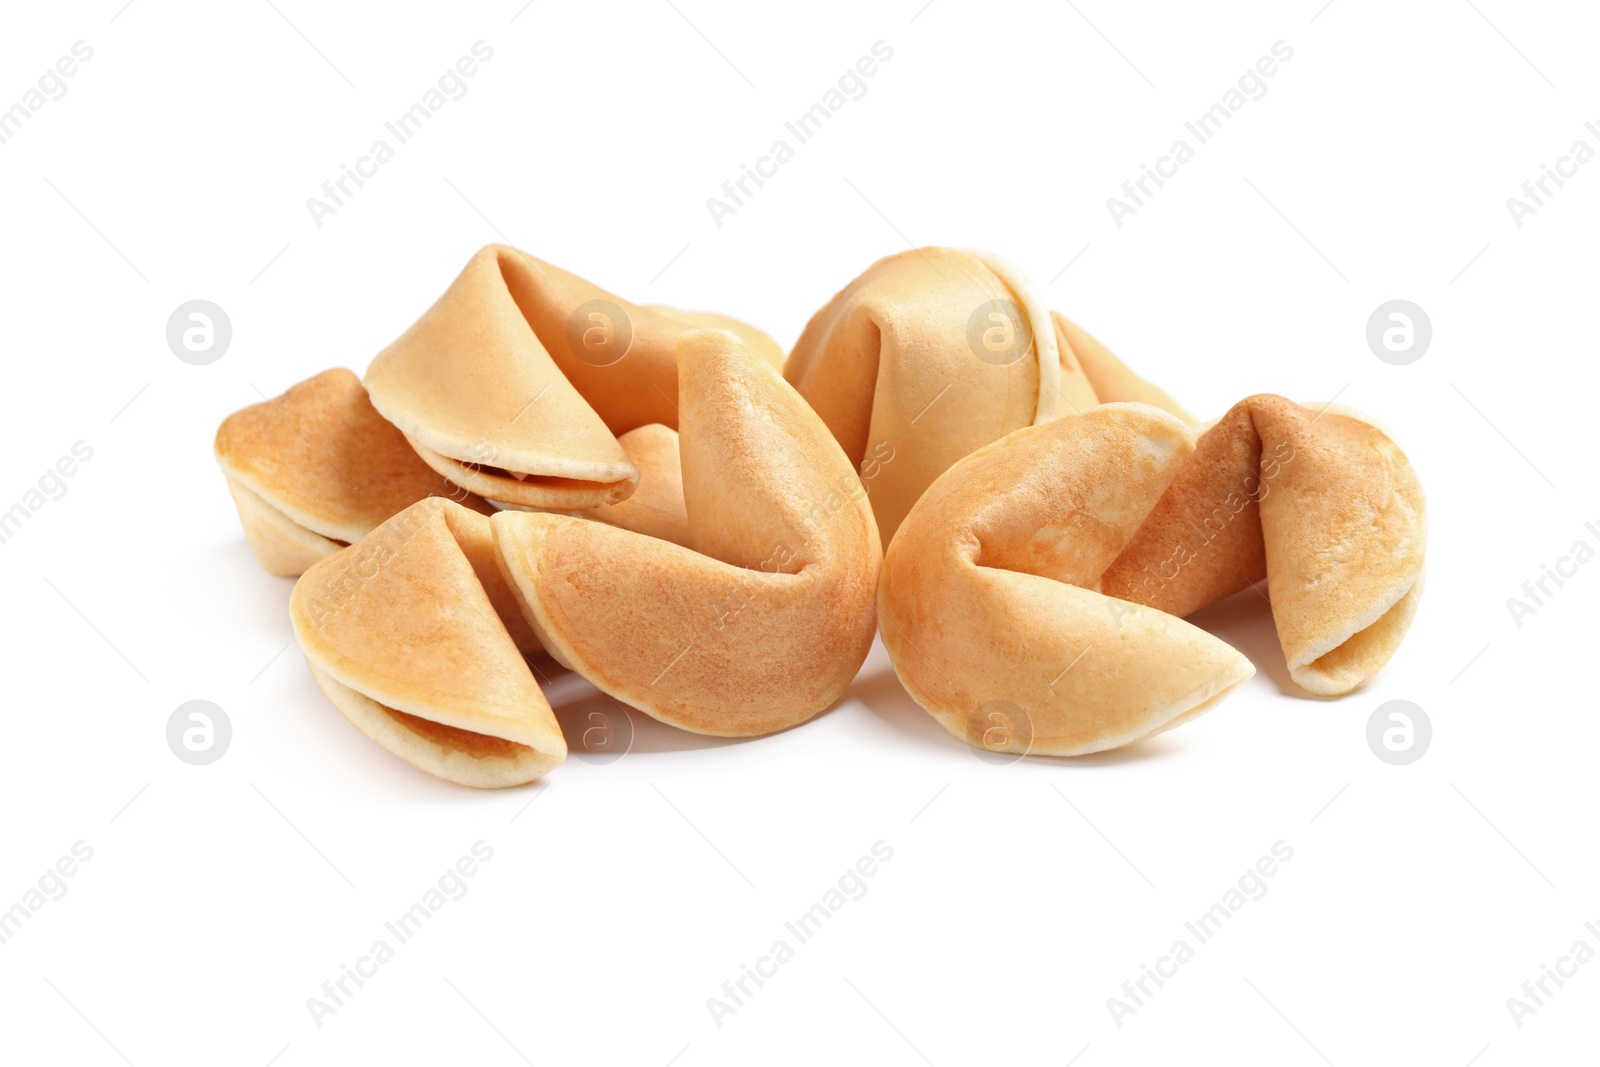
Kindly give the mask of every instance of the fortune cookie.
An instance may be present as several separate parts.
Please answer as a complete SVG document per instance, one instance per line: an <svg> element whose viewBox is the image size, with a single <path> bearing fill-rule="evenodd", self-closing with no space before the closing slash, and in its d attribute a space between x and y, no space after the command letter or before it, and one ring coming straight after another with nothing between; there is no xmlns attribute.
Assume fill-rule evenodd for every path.
<svg viewBox="0 0 1600 1067"><path fill-rule="evenodd" d="M1384 432L1355 414L1333 409L1314 410L1265 393L1238 402L1201 437L1196 450L1125 550L1101 578L1106 595L1184 616L1265 579L1278 634L1292 679L1310 693L1328 696L1349 692L1377 672L1393 655L1410 624L1422 594L1427 512L1420 484L1406 456Z"/></svg>
<svg viewBox="0 0 1600 1067"><path fill-rule="evenodd" d="M291 621L315 680L338 710L368 737L397 756L438 777L469 786L492 788L528 783L562 762L567 752L564 737L522 653L538 648L496 563L488 518L447 500L432 497L406 509L351 546L312 565L294 586L290 604Z"/></svg>
<svg viewBox="0 0 1600 1067"><path fill-rule="evenodd" d="M1068 320L1049 311L1027 277L1000 257L984 252L927 247L881 259L841 291L812 317L785 364L785 376L817 411L863 476L885 545L922 492L957 459L1017 429L1090 409L1103 401L1149 402L1187 420L1187 414L1162 391L1138 378L1100 344Z"/></svg>
<svg viewBox="0 0 1600 1067"><path fill-rule="evenodd" d="M1016 432L967 456L938 478L912 509L886 553L878 596L881 633L894 666L908 693L953 734L973 746L995 751L1072 756L1127 745L1200 714L1255 672L1247 659L1229 645L1171 614L1114 601L1096 590L1097 581L1135 534L1194 448L1192 432L1180 419L1147 405L1114 403Z"/></svg>
<svg viewBox="0 0 1600 1067"><path fill-rule="evenodd" d="M555 659L615 698L672 725L707 735L748 736L769 733L809 719L840 696L865 658L875 631L873 598L881 552L877 530L856 471L824 424L757 349L725 330L691 332L678 341L675 400L680 409L681 486L686 520L682 544L580 517L504 510L490 520L498 559L540 641Z"/></svg>
<svg viewBox="0 0 1600 1067"><path fill-rule="evenodd" d="M452 482L499 503L544 509L577 510L625 500L634 491L640 475L617 436L651 423L677 428L677 340L705 323L725 324L750 341L768 362L776 359L777 345L759 331L716 314L636 306L558 268L507 246L491 245L477 253L436 304L370 363L365 381L377 409L403 432L425 462Z"/></svg>
<svg viewBox="0 0 1600 1067"><path fill-rule="evenodd" d="M893 664L908 692L952 733L978 748L1035 754L1074 755L1120 747L1196 717L1254 673L1244 656L1180 618L1267 577L1272 610L1293 680L1314 694L1346 693L1379 669L1398 646L1420 594L1425 536L1421 490L1406 458L1382 432L1353 416L1317 413L1273 395L1243 400L1198 440L1174 417L1143 404L1112 404L1015 433L970 455L940 477L913 509L887 552L879 590L880 627Z"/></svg>
<svg viewBox="0 0 1600 1067"><path fill-rule="evenodd" d="M315 562L370 533L378 525L415 502L431 496L448 496L484 513L491 511L482 500L451 484L421 461L400 432L375 411L360 380L349 370L336 367L292 387L282 396L247 407L226 418L216 434L214 449L253 553L266 571L295 578Z"/></svg>
<svg viewBox="0 0 1600 1067"><path fill-rule="evenodd" d="M617 439L639 472L640 480L633 495L618 503L601 505L571 513L686 546L690 545L688 522L685 506L678 431L653 423L624 433Z"/></svg>

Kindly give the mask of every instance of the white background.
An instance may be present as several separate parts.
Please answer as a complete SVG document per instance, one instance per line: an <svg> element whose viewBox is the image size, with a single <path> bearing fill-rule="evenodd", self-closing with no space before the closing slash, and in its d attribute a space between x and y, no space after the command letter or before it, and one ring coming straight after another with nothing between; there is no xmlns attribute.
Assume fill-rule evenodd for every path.
<svg viewBox="0 0 1600 1067"><path fill-rule="evenodd" d="M1589 963L1518 1029L1505 1003L1600 920L1600 865L1594 857L1597 561L1517 628L1505 602L1600 520L1592 463L1598 160L1517 229L1504 202L1600 118L1592 9L1495 1L1020 5L1002 0L771 5L729 3L344 5L101 0L12 9L0 38L0 106L8 106L80 38L95 55L0 153L4 403L0 511L81 439L94 456L0 553L7 709L0 909L82 839L94 855L0 952L0 1058L88 1064L615 1063L1151 1064L1175 1059L1278 1064L1571 1063L1593 1059L1600 962ZM1342 701L1312 701L1290 687L1265 605L1250 595L1198 618L1252 657L1259 674L1207 717L1129 752L987 766L908 701L879 647L840 706L789 734L741 743L706 742L639 717L635 751L609 767L569 759L542 787L481 794L426 777L366 741L324 701L290 639L287 581L263 574L247 551L210 447L223 416L334 364L357 369L428 306L478 246L503 238L632 299L725 310L792 344L810 313L873 260L914 243L990 248L1032 274L1050 300L1204 417L1255 391L1354 405L1386 423L1415 462L1431 504L1428 588L1409 638L1379 677ZM346 206L317 229L304 204L480 38L495 56ZM305 1005L480 838L495 854L454 902L319 1029ZM1145 208L1116 228L1104 204L1281 39L1294 58ZM881 39L895 51L856 99L720 229L704 204ZM719 1028L706 1004L880 839L895 852L849 906ZM1295 850L1267 887L1120 1029L1106 1005L1280 839ZM1380 363L1363 339L1370 311L1393 297L1417 301L1433 319L1433 347L1409 367ZM193 297L216 301L232 317L233 346L210 367L179 363L163 337L170 311ZM1427 709L1435 740L1419 763L1391 768L1366 748L1367 717L1395 697ZM191 768L166 749L167 716L195 697L225 708L235 737L219 763Z"/></svg>

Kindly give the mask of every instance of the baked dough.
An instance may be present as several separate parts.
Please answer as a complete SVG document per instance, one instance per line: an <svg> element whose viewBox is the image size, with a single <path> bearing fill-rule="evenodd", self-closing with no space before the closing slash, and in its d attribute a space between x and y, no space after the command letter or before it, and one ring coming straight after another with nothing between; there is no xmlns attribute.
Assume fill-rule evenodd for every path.
<svg viewBox="0 0 1600 1067"><path fill-rule="evenodd" d="M1114 601L1095 590L1096 582L1136 532L1194 448L1192 432L1182 421L1151 406L1117 403L1020 431L972 453L940 476L912 509L885 556L878 596L881 633L895 669L909 694L959 739L990 751L1075 756L1128 745L1204 712L1255 672L1247 659L1230 646L1171 614Z"/></svg>
<svg viewBox="0 0 1600 1067"><path fill-rule="evenodd" d="M453 482L493 500L528 507L571 510L618 502L632 495L640 476L616 436L653 422L677 428L675 343L700 320L734 321L708 313L664 312L634 305L567 272L507 246L491 245L477 253L440 299L415 324L371 361L365 380L376 408L402 431L425 462ZM777 348L763 333L737 324L759 347Z"/></svg>
<svg viewBox="0 0 1600 1067"><path fill-rule="evenodd" d="M445 495L485 514L491 510L482 500L446 481L421 461L400 432L375 411L358 377L346 368L333 368L294 386L280 397L249 406L223 420L213 446L253 553L264 568L274 574L295 578L318 560L365 536L381 523L422 498Z"/></svg>
<svg viewBox="0 0 1600 1067"><path fill-rule="evenodd" d="M1149 405L1115 403L1012 434L953 465L914 506L886 554L878 595L883 640L906 690L952 733L978 748L1072 756L1126 745L1198 716L1254 673L1244 656L1180 618L1264 579L1291 677L1307 691L1325 696L1348 692L1383 667L1400 642L1420 596L1426 533L1422 493L1407 458L1380 430L1352 415L1313 411L1272 395L1242 400L1197 441L1184 422Z"/></svg>
<svg viewBox="0 0 1600 1067"><path fill-rule="evenodd" d="M639 487L631 497L615 504L602 505L577 513L581 516L685 546L690 546L689 523L685 504L678 432L666 426L653 423L624 433L618 439L640 473Z"/></svg>
<svg viewBox="0 0 1600 1067"><path fill-rule="evenodd" d="M491 519L498 558L540 640L553 657L620 701L678 727L704 734L752 737L806 721L838 699L867 655L875 628L873 594L882 552L861 482L825 426L758 351L727 331L707 330L686 334L678 346L681 475L687 522L685 545L577 517L504 510Z"/></svg>
<svg viewBox="0 0 1600 1067"><path fill-rule="evenodd" d="M339 711L377 744L429 773L464 785L491 788L531 782L563 761L567 750L561 731L512 633L527 627L494 560L488 518L446 500L432 497L404 510L357 543L311 566L295 585L290 604L291 621L316 681Z"/></svg>
<svg viewBox="0 0 1600 1067"><path fill-rule="evenodd" d="M1197 451L1102 581L1107 594L1184 616L1265 579L1280 642L1293 680L1312 694L1330 696L1350 692L1378 671L1393 655L1412 620L1422 591L1426 542L1426 508L1421 486L1406 456L1380 428L1348 409L1313 409L1264 393L1239 402L1200 438Z"/></svg>
<svg viewBox="0 0 1600 1067"><path fill-rule="evenodd" d="M1183 418L1188 417L1171 399L1130 372L1110 352L1063 317L1051 313L1024 274L993 253L926 247L879 260L813 316L785 364L785 375L822 418L863 476L885 545L922 492L956 460L1014 430L1086 410L1103 401L1132 400L1154 403Z"/></svg>
<svg viewBox="0 0 1600 1067"><path fill-rule="evenodd" d="M537 509L505 504L495 505L502 510L542 511L587 518L687 546L689 542L688 523L683 494L678 432L668 427L654 423L624 433L617 439L641 475L634 494L622 501L579 510Z"/></svg>

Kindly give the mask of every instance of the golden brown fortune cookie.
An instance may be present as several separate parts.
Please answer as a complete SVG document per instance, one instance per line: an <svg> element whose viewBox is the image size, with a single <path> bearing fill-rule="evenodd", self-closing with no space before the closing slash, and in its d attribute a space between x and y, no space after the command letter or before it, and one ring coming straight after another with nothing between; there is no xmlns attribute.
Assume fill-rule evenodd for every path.
<svg viewBox="0 0 1600 1067"><path fill-rule="evenodd" d="M1355 689L1384 666L1397 649L1415 613L1422 592L1426 543L1426 508L1421 486L1405 454L1381 429L1345 409L1313 409L1264 393L1239 402L1201 437L1195 453L1103 579L1105 594L1184 616L1265 579L1281 646L1293 681L1312 694L1333 696Z"/></svg>
<svg viewBox="0 0 1600 1067"><path fill-rule="evenodd" d="M809 719L840 696L865 658L875 631L873 596L881 554L876 527L858 476L820 419L757 351L728 331L708 330L689 334L679 342L677 371L682 489L687 521L685 545L577 517L505 510L490 519L499 560L542 644L556 660L619 700L670 724L707 735L748 736L769 733Z"/></svg>
<svg viewBox="0 0 1600 1067"><path fill-rule="evenodd" d="M530 508L520 505L492 502L492 510L540 511L588 518L683 545L688 545L688 526L683 495L678 432L669 427L653 423L622 433L617 440L639 472L639 481L632 495L621 501L577 509Z"/></svg>
<svg viewBox="0 0 1600 1067"><path fill-rule="evenodd" d="M618 439L641 475L635 493L625 500L569 513L687 546L691 543L684 496L678 431L659 424L649 424L624 433Z"/></svg>
<svg viewBox="0 0 1600 1067"><path fill-rule="evenodd" d="M382 522L421 499L445 495L485 514L492 510L481 499L449 483L420 460L400 432L375 411L360 380L348 369L334 368L295 385L282 395L232 413L220 426L213 445L252 551L265 570L281 576L296 577L314 562L365 536Z"/></svg>
<svg viewBox="0 0 1600 1067"><path fill-rule="evenodd" d="M562 733L522 654L537 647L495 562L488 518L446 500L431 497L406 509L351 546L313 565L297 582L291 595L290 618L315 680L338 710L374 742L430 774L471 787L492 788L528 783L561 763L567 752Z"/></svg>
<svg viewBox="0 0 1600 1067"><path fill-rule="evenodd" d="M1031 283L1018 269L991 253L926 247L879 260L813 316L785 364L785 375L823 419L863 476L885 544L921 493L958 458L1015 430L1113 401L1149 402L1187 420L1187 414L1162 391L1138 378L1098 342L1062 316L1050 312Z"/></svg>
<svg viewBox="0 0 1600 1067"><path fill-rule="evenodd" d="M377 409L403 432L426 463L451 481L494 501L534 508L577 510L626 499L635 489L640 475L616 437L651 422L677 428L675 346L679 338L705 321L730 324L772 359L777 345L755 329L714 314L640 307L514 248L493 244L477 253L438 301L406 332L374 358L364 379Z"/></svg>
<svg viewBox="0 0 1600 1067"><path fill-rule="evenodd" d="M1420 597L1425 534L1421 490L1406 458L1381 431L1353 416L1312 411L1276 396L1243 400L1195 443L1190 428L1146 404L1114 404L1015 433L952 466L916 505L886 555L878 599L884 643L909 693L953 733L975 746L1005 751L1074 756L1129 744L1202 714L1254 672L1241 654L1180 618L1267 577L1275 622L1293 679L1313 694L1346 693L1382 667L1396 648Z"/></svg>
<svg viewBox="0 0 1600 1067"><path fill-rule="evenodd" d="M1016 432L963 458L937 479L912 509L886 553L878 596L881 633L895 669L910 695L952 733L973 746L991 751L1074 756L1128 745L1202 713L1255 672L1245 657L1217 638L1166 612L1121 603L1097 591L1097 584L1182 468L1194 445L1192 431L1177 418L1147 405L1114 403Z"/></svg>

